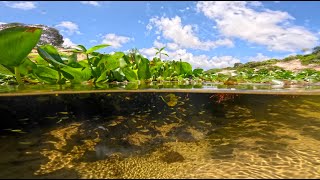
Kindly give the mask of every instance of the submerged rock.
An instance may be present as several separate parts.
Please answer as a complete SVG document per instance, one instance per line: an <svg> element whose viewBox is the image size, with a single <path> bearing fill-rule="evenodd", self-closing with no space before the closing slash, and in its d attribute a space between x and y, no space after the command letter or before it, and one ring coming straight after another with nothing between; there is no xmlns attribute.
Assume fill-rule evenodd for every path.
<svg viewBox="0 0 320 180"><path fill-rule="evenodd" d="M171 151L166 153L165 152L164 156L161 157L161 160L167 163L181 162L185 160L185 159L180 153L173 151Z"/></svg>

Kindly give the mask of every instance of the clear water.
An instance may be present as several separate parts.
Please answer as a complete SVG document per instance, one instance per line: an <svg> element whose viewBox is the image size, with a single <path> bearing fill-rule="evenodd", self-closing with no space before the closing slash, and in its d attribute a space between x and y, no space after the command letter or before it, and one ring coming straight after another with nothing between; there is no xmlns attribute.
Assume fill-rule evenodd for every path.
<svg viewBox="0 0 320 180"><path fill-rule="evenodd" d="M61 94L47 93L30 96L16 96L4 93L0 98L1 127L0 134L0 178L320 178L320 95L316 93L299 93L299 91L266 90L274 94L258 93L254 94L242 93L244 91L224 91L227 93L209 93L189 91L181 92L160 92L156 91L148 92L106 92Z"/></svg>

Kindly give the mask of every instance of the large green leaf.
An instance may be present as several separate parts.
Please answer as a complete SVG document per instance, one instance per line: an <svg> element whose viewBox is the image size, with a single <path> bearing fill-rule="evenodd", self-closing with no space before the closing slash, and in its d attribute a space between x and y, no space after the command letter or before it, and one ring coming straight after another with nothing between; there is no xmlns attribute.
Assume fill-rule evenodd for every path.
<svg viewBox="0 0 320 180"><path fill-rule="evenodd" d="M138 76L139 80L145 80L151 78L151 76L149 66L149 60L145 58L141 58L138 68Z"/></svg>
<svg viewBox="0 0 320 180"><path fill-rule="evenodd" d="M31 51L36 45L38 42L42 33L42 29L41 28L31 27L11 27L13 28L8 28L0 31L0 64L6 65L9 66L18 66Z"/></svg>
<svg viewBox="0 0 320 180"><path fill-rule="evenodd" d="M86 51L86 54L89 54L99 49L101 49L109 46L111 45L105 44L99 44L101 45L97 45L90 48Z"/></svg>
<svg viewBox="0 0 320 180"><path fill-rule="evenodd" d="M124 73L126 78L130 81L136 81L137 80L137 76L135 72L130 68L128 67L124 67L126 68L122 68L122 72Z"/></svg>

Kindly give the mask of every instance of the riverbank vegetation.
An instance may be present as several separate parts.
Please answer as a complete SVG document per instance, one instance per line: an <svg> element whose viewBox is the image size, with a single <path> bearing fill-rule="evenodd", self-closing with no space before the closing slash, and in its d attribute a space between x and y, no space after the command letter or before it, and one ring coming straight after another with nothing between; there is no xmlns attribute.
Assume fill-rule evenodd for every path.
<svg viewBox="0 0 320 180"><path fill-rule="evenodd" d="M107 54L96 52L99 50L111 46L107 44L102 44L91 47L85 47L81 45L66 51L61 51L55 46L51 44L38 44L43 31L41 27L21 26L15 26L0 31L0 83L5 84L64 84L68 83L75 84L79 83L95 85L100 83L121 82L133 82L140 83L156 81L176 81L188 83L192 81L201 82L209 82L222 83L228 85L234 85L240 83L259 83L282 84L306 84L315 83L320 81L320 71L311 68L307 68L300 71L290 71L275 65L279 62L285 62L298 59L302 65L306 65L313 64L320 65L320 47L314 48L311 54L291 56L281 60L277 59L272 59L259 62L237 63L232 67L221 69L214 69L206 71L199 68L193 68L189 63L182 60L162 60L160 56L168 56L164 51L165 47L157 49L154 59L148 59L142 55L135 48L128 52L115 52ZM79 54L83 55L84 59L78 60ZM37 52L31 53L33 49Z"/></svg>

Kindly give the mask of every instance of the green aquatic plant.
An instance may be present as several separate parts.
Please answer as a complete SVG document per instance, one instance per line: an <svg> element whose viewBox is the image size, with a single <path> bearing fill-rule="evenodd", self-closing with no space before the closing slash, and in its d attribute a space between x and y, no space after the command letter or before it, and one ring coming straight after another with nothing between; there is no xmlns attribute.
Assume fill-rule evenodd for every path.
<svg viewBox="0 0 320 180"><path fill-rule="evenodd" d="M29 27L25 26L27 27L14 27L5 29L0 31L0 64L10 67L14 67L15 75L16 79L19 84L22 84L22 82L19 69L19 65L21 65L28 55L36 45L38 42L40 38L42 33L42 29L41 28L33 27Z"/></svg>
<svg viewBox="0 0 320 180"><path fill-rule="evenodd" d="M37 53L30 53L39 40L42 30L37 27L15 27L0 31L0 82L6 82L11 84L14 77L19 84L22 84L21 75L27 83L49 83L53 84L76 83L94 84L97 88L101 83L114 82L133 82L142 86L150 81L157 81L161 83L168 81L175 81L179 84L201 83L205 81L228 84L245 83L272 83L273 80L284 81L300 81L315 82L320 81L320 72L313 70L305 70L298 72L288 71L273 65L281 60L273 59L261 62L250 62L243 64L239 63L233 67L229 67L221 69L213 69L206 71L200 68L193 69L190 63L180 60L161 60L163 55L168 56L164 51L165 47L160 48L156 48L158 57L154 57L151 61L139 53L137 49L133 49L128 52L99 53L97 50L110 46L106 44L102 44L86 49L83 45L79 45L74 49L61 51L54 46L48 44L36 47ZM293 57L307 64L312 63L318 63L319 59L318 54L297 55ZM78 60L78 54L84 54L86 58ZM221 73L222 70L230 71L225 73Z"/></svg>
<svg viewBox="0 0 320 180"><path fill-rule="evenodd" d="M157 50L156 54L154 55L158 55L159 53L159 59L161 59L161 55L165 55L165 56L169 57L169 55L163 52L165 48L166 47L161 47L163 48L155 48L155 50Z"/></svg>
<svg viewBox="0 0 320 180"><path fill-rule="evenodd" d="M77 52L84 53L86 55L89 66L91 70L91 74L93 75L95 79L94 80L95 83L98 78L97 75L93 68L93 61L92 63L93 58L89 58L89 55L94 56L94 52L100 49L110 46L111 45L105 44L99 44L101 45L97 45L92 47L88 49L87 49L82 45L77 45L77 48L72 52Z"/></svg>

